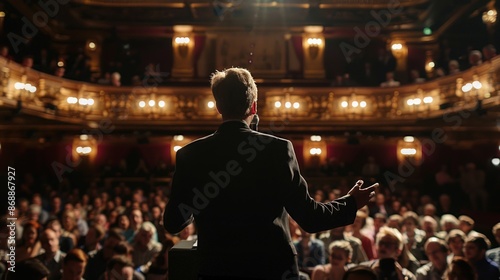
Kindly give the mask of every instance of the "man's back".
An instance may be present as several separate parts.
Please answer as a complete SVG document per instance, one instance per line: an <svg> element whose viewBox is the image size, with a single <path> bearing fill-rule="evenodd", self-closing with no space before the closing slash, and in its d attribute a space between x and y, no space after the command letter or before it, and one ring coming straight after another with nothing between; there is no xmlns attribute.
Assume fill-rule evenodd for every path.
<svg viewBox="0 0 500 280"><path fill-rule="evenodd" d="M345 199L348 203L317 204L307 194L307 186L300 173L293 149L289 141L250 130L244 122L228 121L221 125L218 131L212 135L198 140L178 151L176 171L173 178L172 198L167 207L165 217L165 226L169 232L178 232L184 225L182 219L176 221L180 214L187 221L190 213L194 213L199 237L198 249L201 257L200 275L219 276L242 276L266 279L280 279L296 272L296 254L289 232L287 211L306 231L317 231L352 223L356 210L356 204L351 196Z"/></svg>

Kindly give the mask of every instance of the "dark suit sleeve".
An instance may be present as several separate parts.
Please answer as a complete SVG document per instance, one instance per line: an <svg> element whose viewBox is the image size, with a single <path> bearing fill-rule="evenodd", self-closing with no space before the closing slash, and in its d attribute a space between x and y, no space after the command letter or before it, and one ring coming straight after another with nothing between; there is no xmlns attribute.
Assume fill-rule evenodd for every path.
<svg viewBox="0 0 500 280"><path fill-rule="evenodd" d="M170 197L164 213L163 220L165 229L170 233L174 234L179 232L193 221L193 214L197 211L189 200L190 197L191 185L189 181L188 167L182 148L177 152L176 159L176 168L172 180Z"/></svg>
<svg viewBox="0 0 500 280"><path fill-rule="evenodd" d="M279 169L280 175L284 180L285 208L292 218L305 230L312 233L327 230L336 227L348 225L353 223L356 216L357 206L354 198L348 195L328 203L317 202L308 194L308 187L306 182L300 173L299 166L291 142L287 140L287 146L285 160L281 157L278 163L280 165Z"/></svg>

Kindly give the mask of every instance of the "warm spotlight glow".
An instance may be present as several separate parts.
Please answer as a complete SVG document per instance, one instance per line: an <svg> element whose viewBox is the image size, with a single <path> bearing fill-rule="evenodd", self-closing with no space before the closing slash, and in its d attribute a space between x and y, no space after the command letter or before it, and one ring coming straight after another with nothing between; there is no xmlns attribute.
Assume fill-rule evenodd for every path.
<svg viewBox="0 0 500 280"><path fill-rule="evenodd" d="M88 99L87 100L89 106L90 104L90 106L94 104L95 100L94 102L94 99L90 98Z"/></svg>
<svg viewBox="0 0 500 280"><path fill-rule="evenodd" d="M58 67L64 67L64 65L65 65L63 61L58 61L57 64Z"/></svg>
<svg viewBox="0 0 500 280"><path fill-rule="evenodd" d="M348 102L346 101L342 101L341 103L341 107L346 108L348 107Z"/></svg>
<svg viewBox="0 0 500 280"><path fill-rule="evenodd" d="M90 50L95 50L96 48L96 44L95 43L91 41L92 42L89 42L88 46Z"/></svg>
<svg viewBox="0 0 500 280"><path fill-rule="evenodd" d="M158 102L158 106L161 108L164 108L166 104L165 101L161 100Z"/></svg>
<svg viewBox="0 0 500 280"><path fill-rule="evenodd" d="M6 14L4 13L6 12L0 11L0 18L6 17L5 16Z"/></svg>
<svg viewBox="0 0 500 280"><path fill-rule="evenodd" d="M321 148L311 148L310 150L310 154L313 155L320 155L322 152Z"/></svg>
<svg viewBox="0 0 500 280"><path fill-rule="evenodd" d="M318 46L322 44L322 39L318 38L309 38L307 41L308 45L311 46Z"/></svg>
<svg viewBox="0 0 500 280"><path fill-rule="evenodd" d="M498 158L493 158L491 161L494 166L499 166L500 164L500 159Z"/></svg>
<svg viewBox="0 0 500 280"><path fill-rule="evenodd" d="M412 136L405 136L403 139L405 142L410 143L414 142L414 137Z"/></svg>
<svg viewBox="0 0 500 280"><path fill-rule="evenodd" d="M429 68L434 68L435 67L435 63L432 61L428 63Z"/></svg>
<svg viewBox="0 0 500 280"><path fill-rule="evenodd" d="M359 102L357 101L352 101L351 105L352 105L353 108L357 108L359 106Z"/></svg>
<svg viewBox="0 0 500 280"><path fill-rule="evenodd" d="M294 102L293 104L293 108L298 109L300 107L300 103L298 102Z"/></svg>
<svg viewBox="0 0 500 280"><path fill-rule="evenodd" d="M89 105L88 104L88 100L85 98L79 98L78 101L79 104L83 106Z"/></svg>
<svg viewBox="0 0 500 280"><path fill-rule="evenodd" d="M18 82L16 82L14 86L16 90L24 89L25 86L24 83Z"/></svg>
<svg viewBox="0 0 500 280"><path fill-rule="evenodd" d="M393 50L398 51L403 49L403 45L400 43L394 43L394 45L393 43L391 47L392 49Z"/></svg>
<svg viewBox="0 0 500 280"><path fill-rule="evenodd" d="M413 100L413 104L416 105L420 105L422 101L420 98L416 98Z"/></svg>
<svg viewBox="0 0 500 280"><path fill-rule="evenodd" d="M363 108L364 108L368 105L367 104L365 101L361 101L360 103L360 107Z"/></svg>
<svg viewBox="0 0 500 280"><path fill-rule="evenodd" d="M172 138L176 141L183 141L184 140L184 136L182 135L176 135Z"/></svg>
<svg viewBox="0 0 500 280"><path fill-rule="evenodd" d="M471 83L469 83L465 84L462 88L462 91L465 92L470 92L468 91L472 90L473 86Z"/></svg>
<svg viewBox="0 0 500 280"><path fill-rule="evenodd" d="M406 156L415 155L416 153L416 149L414 148L404 148L400 150L401 154Z"/></svg>
<svg viewBox="0 0 500 280"><path fill-rule="evenodd" d="M285 106L287 109L291 108L292 105L290 101L289 103L288 100L285 104Z"/></svg>
<svg viewBox="0 0 500 280"><path fill-rule="evenodd" d="M433 102L433 98L429 96L427 98L426 96L423 100L423 101L425 104L429 104Z"/></svg>
<svg viewBox="0 0 500 280"><path fill-rule="evenodd" d="M276 101L274 104L274 105L276 108L280 108L282 105L280 101Z"/></svg>
<svg viewBox="0 0 500 280"><path fill-rule="evenodd" d="M139 103L139 107L144 108L146 105L145 101L140 101Z"/></svg>
<svg viewBox="0 0 500 280"><path fill-rule="evenodd" d="M412 106L414 105L414 100L412 99L408 99L407 101L407 105Z"/></svg>
<svg viewBox="0 0 500 280"><path fill-rule="evenodd" d="M173 147L173 150L176 152L182 148L182 146L177 145Z"/></svg>
<svg viewBox="0 0 500 280"><path fill-rule="evenodd" d="M81 155L87 155L91 153L92 152L92 148L87 146L83 147L79 146L76 148L76 152Z"/></svg>
<svg viewBox="0 0 500 280"><path fill-rule="evenodd" d="M474 81L472 84L473 88L477 89L481 89L482 87L482 83L478 81Z"/></svg>
<svg viewBox="0 0 500 280"><path fill-rule="evenodd" d="M68 97L67 99L67 103L70 104L76 104L78 101L79 100L75 97Z"/></svg>
<svg viewBox="0 0 500 280"><path fill-rule="evenodd" d="M185 45L189 44L190 40L190 38L188 37L176 37L175 39L175 43L179 45Z"/></svg>
<svg viewBox="0 0 500 280"><path fill-rule="evenodd" d="M156 103L155 100L149 100L148 104L150 107L154 107Z"/></svg>
<svg viewBox="0 0 500 280"><path fill-rule="evenodd" d="M317 135L312 135L310 138L310 140L314 142L318 142L321 141L322 137L321 139L321 136Z"/></svg>
<svg viewBox="0 0 500 280"><path fill-rule="evenodd" d="M213 108L215 107L215 103L213 101L209 101L207 104L208 108L212 109Z"/></svg>
<svg viewBox="0 0 500 280"><path fill-rule="evenodd" d="M80 135L80 140L85 141L89 139L89 136L85 134L81 134L83 135Z"/></svg>

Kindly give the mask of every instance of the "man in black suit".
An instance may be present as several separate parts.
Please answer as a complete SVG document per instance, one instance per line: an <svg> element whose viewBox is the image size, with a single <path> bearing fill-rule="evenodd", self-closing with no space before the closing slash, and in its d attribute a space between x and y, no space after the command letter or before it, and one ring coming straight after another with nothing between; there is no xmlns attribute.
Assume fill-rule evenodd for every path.
<svg viewBox="0 0 500 280"><path fill-rule="evenodd" d="M171 196L164 214L164 227L171 233L177 233L195 219L198 231L198 248L201 264L199 274L201 279L297 279L298 273L296 253L289 231L288 214L307 232L317 232L353 223L357 210L367 204L374 195L374 191L378 184L361 189L362 181L358 181L346 196L328 203L315 202L308 193L307 183L300 174L299 167L291 141L251 130L249 126L257 111L257 87L249 71L239 68L231 68L212 74L211 85L218 112L222 115L223 123L215 133L190 143L177 152L176 167L172 182Z"/></svg>

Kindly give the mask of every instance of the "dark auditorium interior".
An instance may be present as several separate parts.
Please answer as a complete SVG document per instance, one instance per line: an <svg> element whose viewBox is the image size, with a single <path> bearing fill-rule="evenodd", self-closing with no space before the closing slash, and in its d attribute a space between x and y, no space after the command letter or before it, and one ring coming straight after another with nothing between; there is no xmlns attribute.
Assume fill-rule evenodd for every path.
<svg viewBox="0 0 500 280"><path fill-rule="evenodd" d="M134 269L133 279L181 279L167 273L176 269L165 258L166 251L183 241L196 239L195 225L176 235L165 231L161 217L169 196L176 151L195 139L215 132L221 122L210 88L211 73L233 66L250 70L258 85L259 130L291 140L311 197L322 203L344 195L358 179L380 183L378 198L367 207L361 232L348 225L344 234L360 238L368 260L377 259L376 234L382 216L386 227L398 228L409 251L422 267L429 262L423 243L429 236L423 225L426 217L434 217L436 236L448 242L450 230L461 229L467 223L488 239L490 251L500 246L500 62L500 34L500 0L39 0L4 0L0 2L0 175L14 201L2 199L0 247L2 267L0 274L8 275L9 249L7 243L9 219L16 218L17 262L48 254L43 243L55 232L59 236L60 252L87 265L84 278L93 280L106 273L106 262L97 262L114 237L132 257L122 261ZM329 264L329 258L299 263L304 279L319 279L316 265ZM49 279L63 279L66 262L44 263L50 271ZM305 237L320 241L320 234L309 236L291 229L297 247ZM411 235L405 222L416 212L416 230ZM141 241L157 251L139 255ZM153 233L150 241L143 241L137 232ZM35 231L33 241L25 231ZM500 250L496 250L496 262L500 261ZM420 270L405 267L416 275Z"/></svg>

